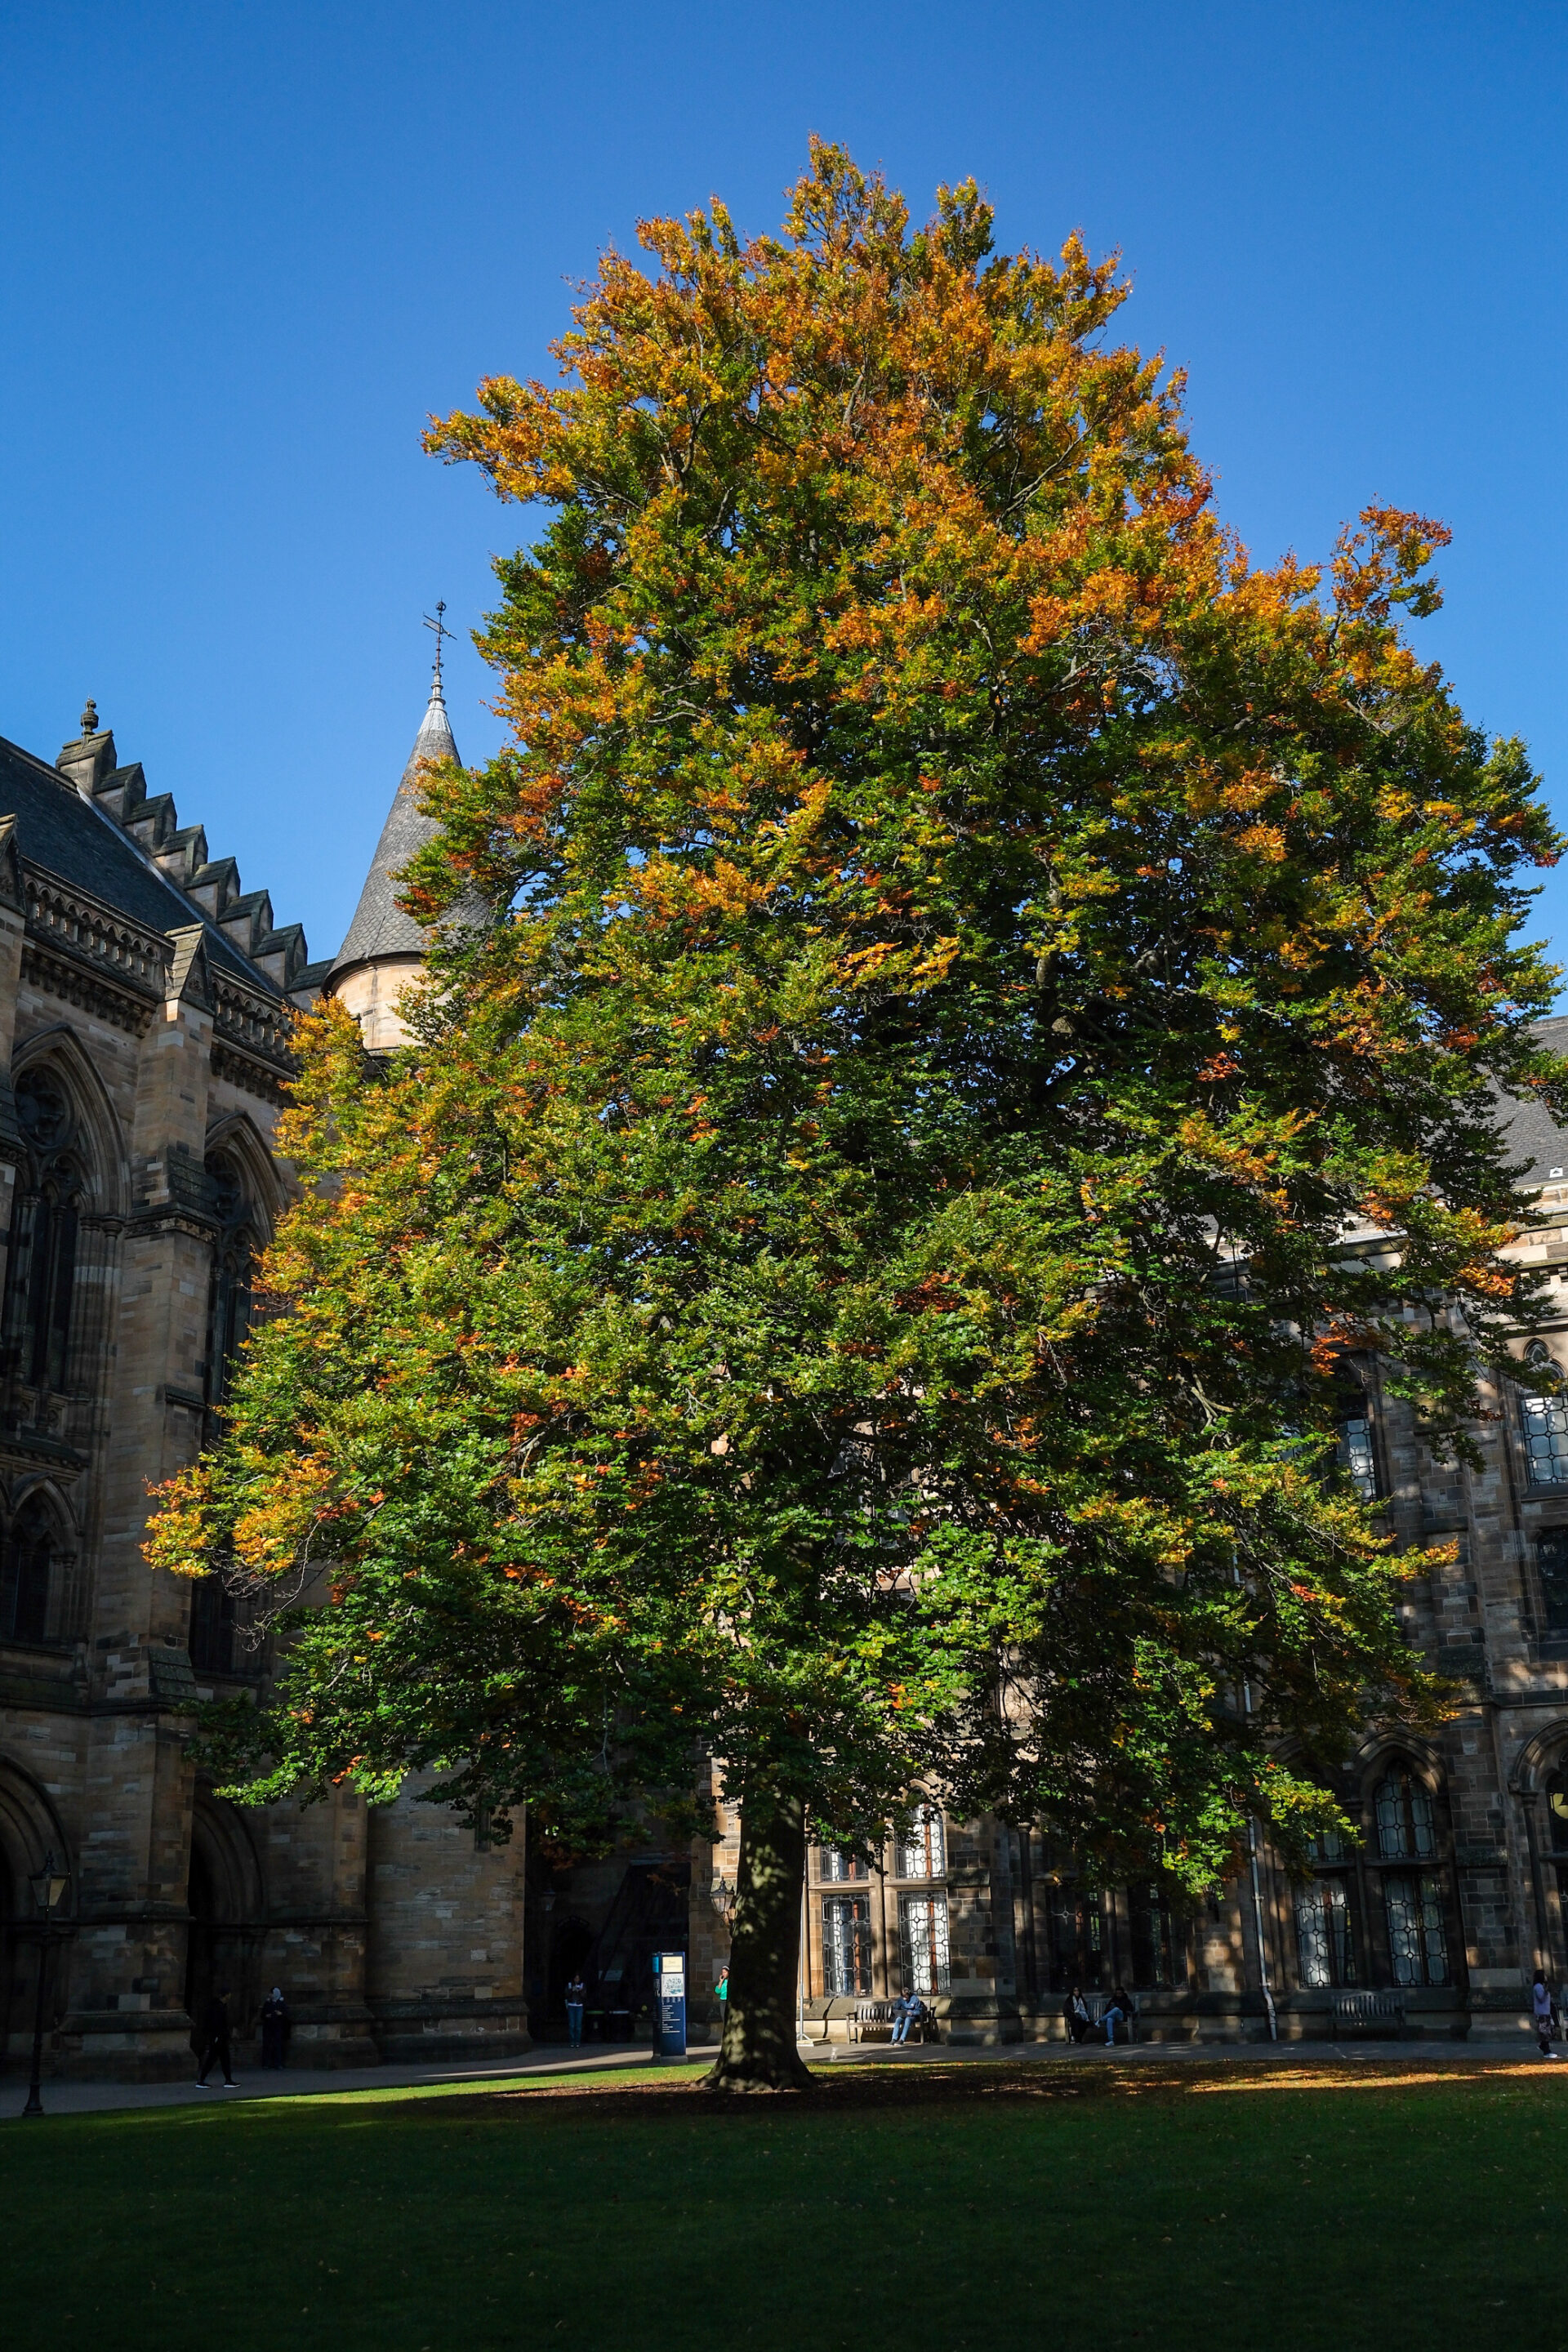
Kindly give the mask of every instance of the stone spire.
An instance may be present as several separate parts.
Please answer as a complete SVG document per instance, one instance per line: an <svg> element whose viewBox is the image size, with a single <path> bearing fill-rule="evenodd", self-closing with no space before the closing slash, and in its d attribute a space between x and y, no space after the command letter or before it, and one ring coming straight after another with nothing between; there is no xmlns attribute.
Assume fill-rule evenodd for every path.
<svg viewBox="0 0 1568 2352"><path fill-rule="evenodd" d="M428 944L426 930L396 904L400 873L438 829L417 805L426 763L457 761L458 754L445 704L440 671L439 642L429 701L371 864L354 915L326 983L327 992L338 996L360 1021L367 1047L387 1051L407 1034L396 1010L398 997L423 963Z"/></svg>

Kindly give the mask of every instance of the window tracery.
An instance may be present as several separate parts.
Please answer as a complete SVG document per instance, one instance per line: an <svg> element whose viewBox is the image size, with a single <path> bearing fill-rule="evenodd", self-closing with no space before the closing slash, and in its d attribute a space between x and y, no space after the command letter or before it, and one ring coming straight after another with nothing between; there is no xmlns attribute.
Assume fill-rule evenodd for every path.
<svg viewBox="0 0 1568 2352"><path fill-rule="evenodd" d="M5 1318L5 1353L12 1372L29 1387L58 1392L66 1387L80 1210L83 1183L69 1096L47 1065L28 1069L16 1081L15 1093L19 1123L28 1150L25 1181L15 1205L10 1234Z"/></svg>
<svg viewBox="0 0 1568 2352"><path fill-rule="evenodd" d="M827 1896L823 1903L823 1959L825 1992L833 1997L865 1996L871 1992L871 1935L868 1896Z"/></svg>
<svg viewBox="0 0 1568 2352"><path fill-rule="evenodd" d="M1393 1981L1398 1987L1445 1986L1450 1981L1442 1874L1433 1870L1383 1872L1383 1895ZM1384 1862L1431 1862L1436 1859L1439 1843L1432 1797L1406 1767L1395 1764L1384 1775L1373 1800L1378 1856Z"/></svg>
<svg viewBox="0 0 1568 2352"><path fill-rule="evenodd" d="M945 1874L945 1845L942 1818L939 1810L929 1804L920 1805L907 1832L900 1840L898 1851L898 1876L902 1879L939 1878Z"/></svg>
<svg viewBox="0 0 1568 2352"><path fill-rule="evenodd" d="M1558 1486L1568 1484L1568 1397L1556 1391L1522 1393L1519 1402L1530 1479L1536 1486ZM1543 1342L1534 1341L1526 1351L1525 1365L1545 1368L1552 1361Z"/></svg>
<svg viewBox="0 0 1568 2352"><path fill-rule="evenodd" d="M948 1906L945 1895L906 1895L900 1898L900 1924L904 1981L916 1992L927 1997L949 1990L950 1964Z"/></svg>
<svg viewBox="0 0 1568 2352"><path fill-rule="evenodd" d="M40 1646L49 1639L49 1619L57 1549L52 1517L41 1497L36 1496L24 1504L0 1546L0 1640Z"/></svg>
<svg viewBox="0 0 1568 2352"><path fill-rule="evenodd" d="M210 1409L223 1409L252 1316L254 1266L259 1245L258 1222L242 1173L233 1155L222 1151L207 1159L208 1209L219 1227L210 1271L205 1356L205 1395Z"/></svg>

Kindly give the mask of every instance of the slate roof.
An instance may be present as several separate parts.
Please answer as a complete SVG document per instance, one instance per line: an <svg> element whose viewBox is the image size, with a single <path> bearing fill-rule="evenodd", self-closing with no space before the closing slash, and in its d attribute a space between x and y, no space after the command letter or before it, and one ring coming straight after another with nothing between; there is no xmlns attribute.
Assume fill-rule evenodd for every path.
<svg viewBox="0 0 1568 2352"><path fill-rule="evenodd" d="M440 687L437 680L386 820L353 918L331 970L334 977L353 966L384 956L425 956L430 944L426 931L396 904L399 874L439 829L418 807L421 763L458 759Z"/></svg>
<svg viewBox="0 0 1568 2352"><path fill-rule="evenodd" d="M81 796L65 776L22 748L0 736L0 815L15 815L18 850L24 860L87 892L145 928L166 934L202 923L209 964L271 994L281 993L268 975L249 961L200 905L186 896L105 812Z"/></svg>
<svg viewBox="0 0 1568 2352"><path fill-rule="evenodd" d="M1568 1130L1557 1124L1536 1098L1530 1097L1509 1103L1502 1119L1510 1148L1510 1162L1526 1162L1521 1181L1524 1190L1568 1178ZM1568 1015L1554 1015L1536 1024L1535 1034L1542 1044L1561 1055L1568 1053Z"/></svg>

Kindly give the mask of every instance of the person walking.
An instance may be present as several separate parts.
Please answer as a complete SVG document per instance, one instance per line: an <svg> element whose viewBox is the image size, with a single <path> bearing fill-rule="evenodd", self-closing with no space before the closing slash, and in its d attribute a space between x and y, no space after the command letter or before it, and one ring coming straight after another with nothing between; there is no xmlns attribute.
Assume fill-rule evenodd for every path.
<svg viewBox="0 0 1568 2352"><path fill-rule="evenodd" d="M280 2070L284 2067L286 2045L290 2032L291 2022L287 2002L279 1987L275 1986L260 2011L261 2042L261 2063L264 2069Z"/></svg>
<svg viewBox="0 0 1568 2352"><path fill-rule="evenodd" d="M215 2060L221 2060L225 2088L235 2088L231 2060L231 2031L227 2002L227 1987L211 1994L204 2013L201 2033L202 2053L196 2080L201 2086L207 2087L207 2075Z"/></svg>
<svg viewBox="0 0 1568 2352"><path fill-rule="evenodd" d="M1547 2059L1555 2059L1559 2054L1551 2047L1553 2021L1553 2005L1552 1993L1546 1983L1543 1971L1537 1969L1531 1990L1532 2020L1541 2054Z"/></svg>
<svg viewBox="0 0 1568 2352"><path fill-rule="evenodd" d="M1075 2046L1080 2046L1090 2034L1092 2021L1080 1987L1074 1983L1064 2004L1064 2020L1070 2042Z"/></svg>
<svg viewBox="0 0 1568 2352"><path fill-rule="evenodd" d="M723 2046L727 2023L730 1967L726 1962L722 1967L714 1989L715 1997L719 2009L720 2047Z"/></svg>
<svg viewBox="0 0 1568 2352"><path fill-rule="evenodd" d="M582 2044L585 1996L585 1986L580 1973L575 1973L565 1988L565 2000L570 2047L578 2048Z"/></svg>

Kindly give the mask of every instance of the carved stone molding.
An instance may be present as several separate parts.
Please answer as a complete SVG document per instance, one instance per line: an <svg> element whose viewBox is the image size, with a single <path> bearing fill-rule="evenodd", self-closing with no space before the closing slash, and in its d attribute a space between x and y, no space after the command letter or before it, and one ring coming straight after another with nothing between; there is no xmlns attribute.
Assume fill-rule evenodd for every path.
<svg viewBox="0 0 1568 2352"><path fill-rule="evenodd" d="M288 1069L263 1063L215 1039L211 1058L214 1076L226 1078L247 1092L275 1106L280 1106L284 1100Z"/></svg>
<svg viewBox="0 0 1568 2352"><path fill-rule="evenodd" d="M23 981L41 988L74 1008L98 1016L138 1037L144 1034L152 1018L151 1005L60 955L49 954L29 942L22 955L21 971Z"/></svg>
<svg viewBox="0 0 1568 2352"><path fill-rule="evenodd" d="M169 949L161 936L145 930L88 895L30 866L25 869L27 931L32 937L101 970L136 992L162 996Z"/></svg>

